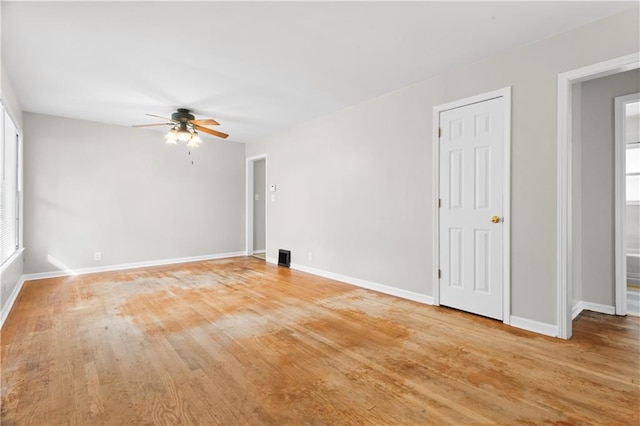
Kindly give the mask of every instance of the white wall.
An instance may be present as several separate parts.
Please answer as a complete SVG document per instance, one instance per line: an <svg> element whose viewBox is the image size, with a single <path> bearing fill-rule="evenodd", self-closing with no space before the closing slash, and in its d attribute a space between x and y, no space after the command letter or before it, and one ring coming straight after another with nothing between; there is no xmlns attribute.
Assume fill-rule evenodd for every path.
<svg viewBox="0 0 640 426"><path fill-rule="evenodd" d="M23 128L23 115L21 106L14 92L10 77L5 71L4 67L0 66L0 97L1 98L4 106L8 111L14 122L18 128Z"/></svg>
<svg viewBox="0 0 640 426"><path fill-rule="evenodd" d="M636 204L626 205L626 245L625 249L628 254L632 254L638 256L640 255L640 205ZM637 264L633 271L640 274Z"/></svg>
<svg viewBox="0 0 640 426"><path fill-rule="evenodd" d="M581 119L582 181L582 297L584 301L612 306L615 300L614 240L615 236L614 201L615 188L614 183L614 151L615 147L614 120L614 97L640 92L640 70L632 70L627 72L593 80L582 83L582 115Z"/></svg>
<svg viewBox="0 0 640 426"><path fill-rule="evenodd" d="M161 132L28 113L24 113L25 209L25 273L34 273L184 257L244 251L244 145L208 139L189 156L186 146L167 145ZM94 252L102 252L102 261L94 261Z"/></svg>
<svg viewBox="0 0 640 426"><path fill-rule="evenodd" d="M512 315L551 324L556 324L556 113L558 73L639 51L637 8L502 55L452 69L444 74L246 145L246 155L269 154L269 184L277 184L276 201L268 203L268 256L275 259L278 248L292 249L292 262L427 295L433 294L432 271L433 211L432 172L432 108L440 104L508 86L513 86L512 133ZM307 261L307 251L313 251L313 261Z"/></svg>
<svg viewBox="0 0 640 426"><path fill-rule="evenodd" d="M10 308L9 303L16 290L17 292L17 286L23 273L23 259L22 255L20 255L4 269L0 275L1 286L0 293L0 300L1 304L0 315L0 319L3 319L7 315Z"/></svg>
<svg viewBox="0 0 640 426"><path fill-rule="evenodd" d="M254 218L253 228L254 236L253 247L254 251L258 251L265 250L266 246L265 237L266 239L266 216L265 218L266 210L265 199L267 195L265 190L266 168L266 160L263 159L253 162L254 171L253 175L254 179L254 206L253 210Z"/></svg>
<svg viewBox="0 0 640 426"><path fill-rule="evenodd" d="M625 133L625 139L627 143L636 142L640 142L640 115L634 115L626 118Z"/></svg>

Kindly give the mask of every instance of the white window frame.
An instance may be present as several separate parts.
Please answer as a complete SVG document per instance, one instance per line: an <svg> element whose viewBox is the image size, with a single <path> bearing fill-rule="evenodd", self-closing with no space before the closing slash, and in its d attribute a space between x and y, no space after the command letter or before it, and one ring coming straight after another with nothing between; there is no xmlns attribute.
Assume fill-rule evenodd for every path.
<svg viewBox="0 0 640 426"><path fill-rule="evenodd" d="M625 145L625 155L627 154L629 150L634 149L640 150L640 142L636 141L637 142L627 143ZM635 200L629 201L631 200L626 199L626 190L625 192L625 204L628 205L640 205L640 200ZM631 176L640 176L640 172L633 172L633 173L625 171L625 186L626 184L627 178Z"/></svg>
<svg viewBox="0 0 640 426"><path fill-rule="evenodd" d="M0 129L2 133L2 144L0 147L4 153L4 121L7 115L14 125L16 132L16 176L16 210L15 221L16 231L15 235L16 241L16 248L4 261L0 262L0 275L9 267L24 250L23 241L23 149L23 133L13 113L7 106L1 98L0 100L0 112L3 116L2 125ZM4 161L4 155L2 155L2 161Z"/></svg>

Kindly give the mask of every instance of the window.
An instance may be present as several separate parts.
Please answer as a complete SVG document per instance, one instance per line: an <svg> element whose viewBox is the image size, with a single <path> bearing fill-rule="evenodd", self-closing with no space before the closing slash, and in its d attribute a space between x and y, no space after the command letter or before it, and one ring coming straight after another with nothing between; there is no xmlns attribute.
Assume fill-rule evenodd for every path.
<svg viewBox="0 0 640 426"><path fill-rule="evenodd" d="M626 151L626 198L627 204L640 204L640 142L627 144Z"/></svg>
<svg viewBox="0 0 640 426"><path fill-rule="evenodd" d="M20 181L19 176L20 141L17 128L8 113L0 106L0 187L0 265L4 264L18 249L20 245Z"/></svg>

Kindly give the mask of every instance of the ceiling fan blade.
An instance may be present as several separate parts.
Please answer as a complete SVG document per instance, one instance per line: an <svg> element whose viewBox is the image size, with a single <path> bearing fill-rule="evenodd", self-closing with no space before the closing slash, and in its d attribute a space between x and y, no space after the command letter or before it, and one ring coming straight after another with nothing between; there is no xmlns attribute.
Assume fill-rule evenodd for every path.
<svg viewBox="0 0 640 426"><path fill-rule="evenodd" d="M174 125L174 123L170 122L172 123L165 123L147 124L134 125L131 127L144 127L161 126L170 125Z"/></svg>
<svg viewBox="0 0 640 426"><path fill-rule="evenodd" d="M216 121L212 119L198 119L194 120L190 120L191 123L197 125L218 125L220 124Z"/></svg>
<svg viewBox="0 0 640 426"><path fill-rule="evenodd" d="M157 115L151 114L144 114L151 117L159 118L166 121L176 122L177 121L170 118L162 117Z"/></svg>
<svg viewBox="0 0 640 426"><path fill-rule="evenodd" d="M230 135L221 132L197 125L193 125L196 130L204 132L221 138L225 139Z"/></svg>

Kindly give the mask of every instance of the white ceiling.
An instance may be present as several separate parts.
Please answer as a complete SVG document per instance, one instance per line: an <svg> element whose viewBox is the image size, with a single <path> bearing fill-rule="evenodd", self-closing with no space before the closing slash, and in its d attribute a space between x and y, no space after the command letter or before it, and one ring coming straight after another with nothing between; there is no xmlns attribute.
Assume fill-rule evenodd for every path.
<svg viewBox="0 0 640 426"><path fill-rule="evenodd" d="M467 3L427 2L276 3L210 2L182 3L158 2L47 2L43 3L2 1L2 61L24 110L34 112L123 125L154 122L145 113L168 116L177 107L193 108L198 116L215 118L221 123L220 130L231 134L229 140L246 142L444 72L451 67L514 48L636 6L637 2L530 2Z"/></svg>

